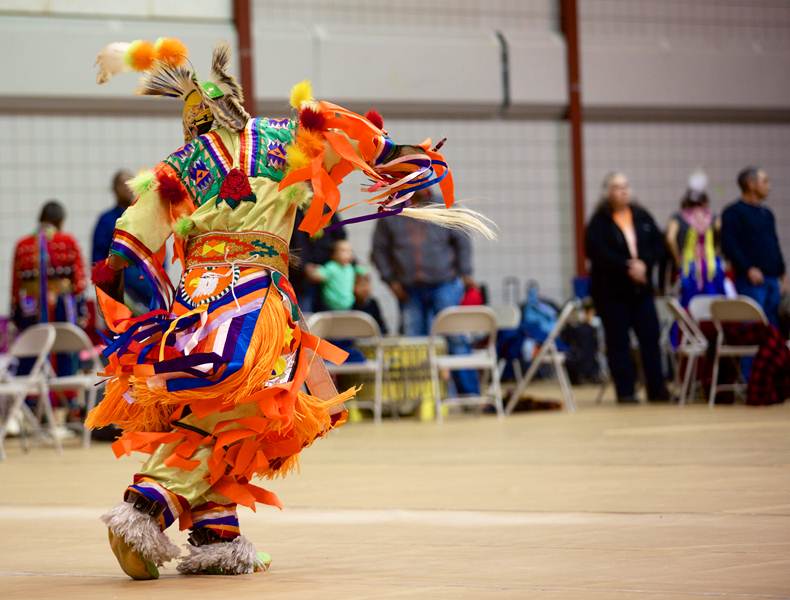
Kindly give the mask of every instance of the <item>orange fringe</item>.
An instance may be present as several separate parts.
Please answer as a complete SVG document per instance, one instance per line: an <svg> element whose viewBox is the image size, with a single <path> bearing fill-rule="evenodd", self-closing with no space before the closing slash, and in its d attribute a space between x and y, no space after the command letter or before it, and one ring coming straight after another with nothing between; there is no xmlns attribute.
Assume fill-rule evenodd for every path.
<svg viewBox="0 0 790 600"><path fill-rule="evenodd" d="M239 404L257 402L259 416L233 417L218 422L211 433L214 438L212 454L208 461L209 480L244 505L252 498L268 498L276 503L248 481L256 476L270 478L281 477L298 468L298 453L345 420L343 415L333 423L332 409L353 398L357 390L353 388L328 400L322 400L300 390L310 364L306 348L316 348L317 339L294 328L292 343L284 348L283 342L289 318L279 293L273 288L262 307L243 366L237 373L212 388L169 393L164 389L150 389L143 378L115 379L109 385L105 399L89 414L86 424L91 427L115 423L125 431L112 447L118 456L133 451L152 452L163 443L178 442L165 463L191 471L197 463L189 460L198 447L212 441L193 431L171 428L170 422L188 405L196 419L212 414L231 411ZM291 382L264 388L279 356L303 345ZM134 399L133 403L127 402L124 396L128 391ZM315 355L313 360L323 360Z"/></svg>
<svg viewBox="0 0 790 600"><path fill-rule="evenodd" d="M93 428L114 424L126 431L165 431L169 429L170 418L177 408L188 404L198 417L223 409L227 410L236 405L234 399L242 399L250 396L262 387L271 376L275 363L282 353L282 346L271 340L283 340L288 320L279 293L271 289L259 315L243 365L237 372L209 389L201 388L169 393L165 387L150 389L146 378L131 376L125 382L123 377L108 382L105 397L87 417L86 426ZM128 390L135 402L130 404L124 397Z"/></svg>

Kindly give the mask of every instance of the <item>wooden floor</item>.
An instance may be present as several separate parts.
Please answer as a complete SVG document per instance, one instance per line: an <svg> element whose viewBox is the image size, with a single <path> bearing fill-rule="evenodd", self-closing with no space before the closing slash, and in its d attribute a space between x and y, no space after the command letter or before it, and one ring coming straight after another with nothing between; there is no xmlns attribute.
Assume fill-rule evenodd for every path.
<svg viewBox="0 0 790 600"><path fill-rule="evenodd" d="M554 412L521 414L500 422L491 417L453 417L441 426L404 419L377 427L367 423L350 425L305 453L301 475L271 485L288 506L283 512L261 508L257 514L244 510L241 516L243 532L275 558L270 573L232 578L179 576L171 564L159 581L133 582L122 575L109 550L99 514L117 501L137 463L135 459L114 460L107 445L97 444L86 452L72 445L60 456L44 446L22 455L15 440L8 440L9 459L0 466L0 599L76 598L261 599L519 598L524 599L790 599L790 405L766 408L646 406L620 407L583 402L575 415ZM172 533L180 544L185 535Z"/></svg>

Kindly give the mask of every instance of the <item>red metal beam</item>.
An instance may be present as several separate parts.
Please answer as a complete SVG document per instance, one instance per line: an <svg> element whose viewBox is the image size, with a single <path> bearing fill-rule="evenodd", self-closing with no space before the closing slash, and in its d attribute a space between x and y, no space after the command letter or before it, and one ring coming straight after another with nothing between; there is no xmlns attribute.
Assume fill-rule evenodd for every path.
<svg viewBox="0 0 790 600"><path fill-rule="evenodd" d="M578 22L577 0L561 0L561 26L566 42L568 82L568 108L566 116L569 124L570 134L574 223L575 255L576 274L581 276L586 274L586 260L584 248L585 211L584 188L583 120L582 115Z"/></svg>
<svg viewBox="0 0 790 600"><path fill-rule="evenodd" d="M237 34L241 84L244 91L244 107L250 115L255 115L255 93L253 73L254 48L252 32L252 15L251 0L233 0L233 19Z"/></svg>

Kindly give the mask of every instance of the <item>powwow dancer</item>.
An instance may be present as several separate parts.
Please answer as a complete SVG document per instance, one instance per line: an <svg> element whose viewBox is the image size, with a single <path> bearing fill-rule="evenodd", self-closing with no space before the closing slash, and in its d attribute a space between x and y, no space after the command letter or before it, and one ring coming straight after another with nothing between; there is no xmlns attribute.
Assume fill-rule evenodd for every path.
<svg viewBox="0 0 790 600"><path fill-rule="evenodd" d="M338 394L327 375L322 359L342 363L346 353L306 331L288 279L288 243L298 207L307 211L299 228L313 235L328 225L340 202L338 185L351 170L362 170L373 182L363 190L374 194L367 202L378 206L375 213L349 221L400 214L492 234L474 212L453 207L453 180L442 156L429 140L415 146L398 146L371 120L335 105L313 99L308 81L295 85L290 98L297 118L252 118L244 111L241 86L228 74L229 48L223 44L214 49L210 81L199 81L180 40L162 38L154 44L144 41L110 44L97 57L99 84L125 69L145 72L139 93L182 98L185 145L128 183L138 198L117 222L109 258L94 269L98 301L112 335L105 350L107 385L105 399L90 413L87 424L94 428L114 423L124 431L112 447L117 456L139 450L151 455L124 494L124 500L104 516L112 549L124 571L134 579L156 579L159 567L180 554L163 531L176 520L190 530L188 551L177 567L184 574L242 574L266 569L271 560L240 534L235 506L282 505L275 494L251 483L253 477L281 477L296 468L299 451L346 420L343 403L354 396L354 388ZM136 316L119 301L123 269L133 263L153 281L155 292L149 313ZM162 248L172 234L176 256L185 270L175 290L161 267ZM442 189L446 207L416 208L407 206L413 191L436 184Z"/></svg>

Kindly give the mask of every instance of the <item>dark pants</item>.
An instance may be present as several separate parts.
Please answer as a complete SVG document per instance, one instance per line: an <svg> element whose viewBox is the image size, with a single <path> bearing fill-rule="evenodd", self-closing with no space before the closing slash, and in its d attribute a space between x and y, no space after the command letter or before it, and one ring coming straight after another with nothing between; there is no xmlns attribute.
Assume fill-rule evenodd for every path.
<svg viewBox="0 0 790 600"><path fill-rule="evenodd" d="M605 334L608 366L615 384L618 398L634 397L635 371L631 355L630 329L634 331L638 339L649 398L658 398L666 394L659 347L659 324L653 297L649 294L642 294L623 299L619 298L596 299L596 309L602 320Z"/></svg>

